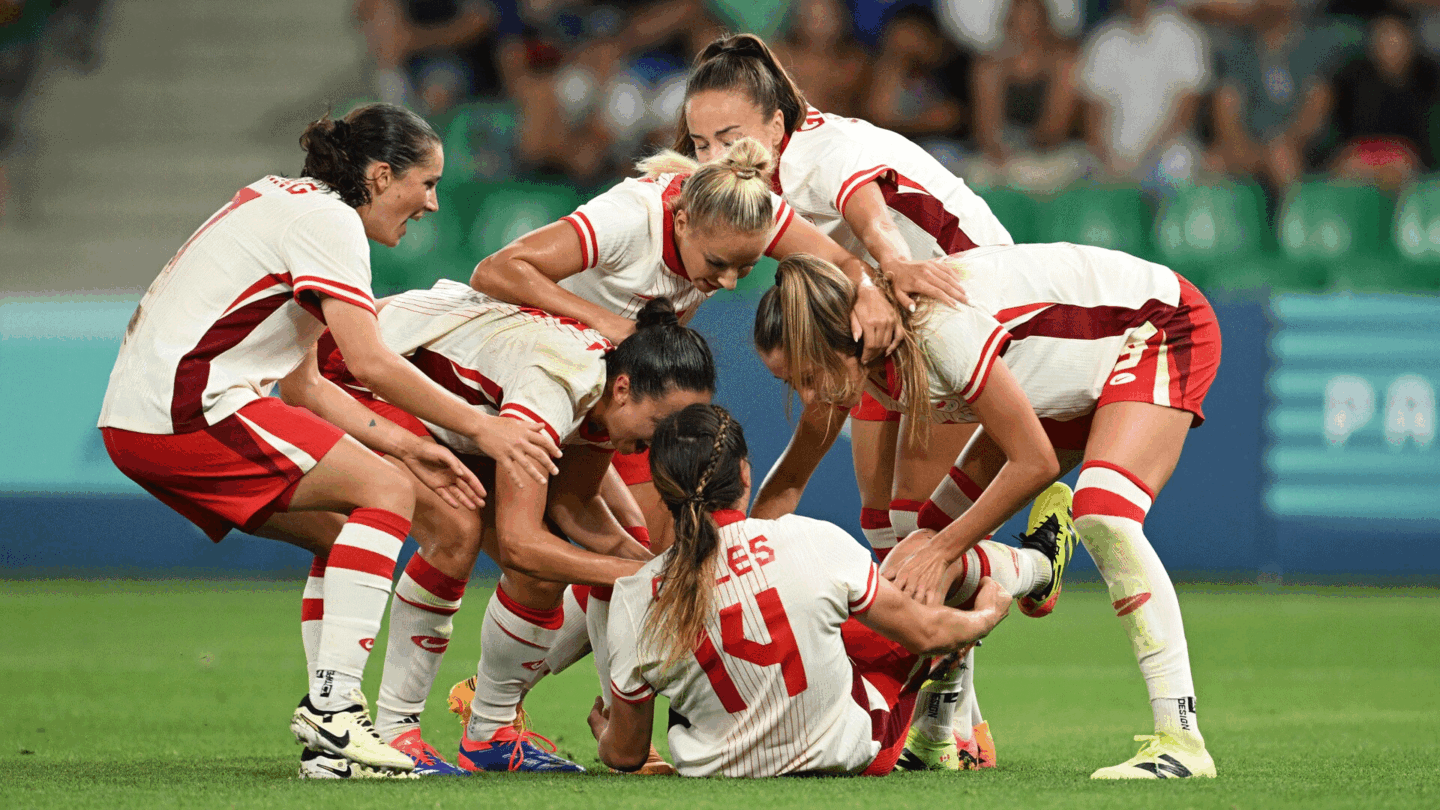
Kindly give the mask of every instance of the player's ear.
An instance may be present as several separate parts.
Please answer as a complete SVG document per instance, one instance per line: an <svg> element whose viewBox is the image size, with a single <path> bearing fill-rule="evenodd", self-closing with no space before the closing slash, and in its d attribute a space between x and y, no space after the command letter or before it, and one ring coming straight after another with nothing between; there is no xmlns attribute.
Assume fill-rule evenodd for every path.
<svg viewBox="0 0 1440 810"><path fill-rule="evenodd" d="M674 213L673 220L675 231L680 234L683 239L684 232L688 230L689 221L688 220L688 211L682 208Z"/></svg>
<svg viewBox="0 0 1440 810"><path fill-rule="evenodd" d="M618 374L612 384L611 392L613 405L622 406L626 404L630 397L630 381L628 375L624 374Z"/></svg>
<svg viewBox="0 0 1440 810"><path fill-rule="evenodd" d="M373 189L373 194L377 196L383 194L394 180L392 168L387 162L378 161L372 164L367 171L367 179L371 182Z"/></svg>

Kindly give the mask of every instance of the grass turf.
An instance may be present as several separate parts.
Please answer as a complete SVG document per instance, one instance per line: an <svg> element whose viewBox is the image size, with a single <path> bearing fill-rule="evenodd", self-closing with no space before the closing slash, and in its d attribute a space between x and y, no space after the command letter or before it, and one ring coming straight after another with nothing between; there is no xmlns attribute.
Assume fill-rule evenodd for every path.
<svg viewBox="0 0 1440 810"><path fill-rule="evenodd" d="M998 743L1000 769L956 774L901 774L882 779L724 780L641 779L604 773L566 777L493 776L397 783L314 783L293 778L299 756L285 725L304 687L298 629L299 583L0 581L0 684L0 807L354 807L723 808L972 807L1079 808L1440 807L1440 697L1436 697L1440 592L1422 589L1196 587L1182 588L1202 725L1221 778L1167 783L1095 783L1086 778L1094 768L1122 761L1135 751L1130 735L1149 731L1150 717L1142 680L1102 588L1070 587L1054 616L1038 622L1014 613L985 646L976 671L981 701ZM597 688L589 660L542 683L526 702L535 727L588 767L601 772L584 719ZM444 690L473 671L486 589L473 588L424 719L428 739L451 756L459 727L445 709ZM366 692L375 695L384 644L374 650Z"/></svg>

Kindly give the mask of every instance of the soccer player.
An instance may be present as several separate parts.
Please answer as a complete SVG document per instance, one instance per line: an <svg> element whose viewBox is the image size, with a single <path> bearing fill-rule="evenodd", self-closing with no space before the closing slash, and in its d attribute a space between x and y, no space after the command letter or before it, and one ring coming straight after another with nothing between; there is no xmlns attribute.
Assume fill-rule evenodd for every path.
<svg viewBox="0 0 1440 810"><path fill-rule="evenodd" d="M876 264L882 274L894 278L913 275L947 286L955 283L940 259L979 245L1011 244L1013 240L982 199L920 147L903 136L860 120L827 114L813 108L763 40L749 33L714 40L699 54L689 78L674 148L703 160L715 159L741 137L758 138L776 158L773 187L798 213L853 254ZM896 454L902 414L864 393L851 412L850 433L855 473L861 496L860 525L879 557L917 528L917 511L970 438L974 426L961 423L934 425L926 449ZM955 725L955 742L980 754L980 766L994 766L994 744L974 695L972 655L951 676L927 687L927 702L961 699ZM928 759L931 767L953 767L959 759L945 746L932 750L912 749L902 767L917 758ZM949 294L937 299L951 304L962 295L948 286ZM804 419L828 421L828 413L809 412ZM770 476L766 489L790 483ZM757 513L759 517L776 517L788 510ZM908 306L914 300L902 292L899 300Z"/></svg>
<svg viewBox="0 0 1440 810"><path fill-rule="evenodd" d="M564 594L567 583L607 587L652 557L643 544L645 534L622 527L601 497L613 450L632 452L645 447L657 421L691 403L708 402L715 388L715 368L708 348L700 334L680 325L668 298L652 298L637 314L636 330L618 346L575 320L499 302L456 282L440 281L433 289L412 291L384 301L379 327L386 344L439 384L483 412L538 425L566 451L555 477L540 485L516 486L501 477L489 507L478 517L430 499L418 520L422 552L408 565L392 603L390 639L376 720L381 733L429 773L455 772L419 735L419 718L452 631L451 617L459 609L467 575L482 548L502 567L502 578L486 610L481 636L483 649L458 762L463 770L582 771L580 767L541 748L545 739L514 724L523 695L548 672L560 670L550 654L565 628ZM469 439L437 424L410 419L374 397L345 373L345 359L332 354L325 372L368 406L467 458L478 450ZM446 559L451 575L437 570L431 559ZM554 535L547 518L580 547ZM584 614L570 629L585 637Z"/></svg>
<svg viewBox="0 0 1440 810"><path fill-rule="evenodd" d="M742 427L718 405L696 405L682 411L656 428L651 455L654 480L675 520L675 545L636 574L616 583L609 618L611 703L607 713L598 699L589 717L603 762L630 771L645 761L657 693L670 699L669 743L682 776L766 777L802 773L886 775L893 768L906 736L917 688L927 669L920 657L960 651L990 632L1009 610L1008 585L1023 593L1050 583L1057 547L1053 533L1045 536L1048 554L1035 547L1012 549L987 542L990 553L1014 554L1017 566L996 566L994 579L982 576L976 548L947 570L948 604L974 603L969 611L907 598L880 574L868 551L833 524L792 515L773 520L745 518L751 479Z"/></svg>
<svg viewBox="0 0 1440 810"><path fill-rule="evenodd" d="M309 674L309 690L294 713L290 728L313 753L335 756L337 776L368 769L411 771L411 760L383 743L374 732L359 684L381 620L396 557L411 526L416 494L412 481L423 482L456 508L475 508L485 490L447 449L421 442L328 384L306 392L309 411L264 394L282 378L304 388L316 338L328 326L367 386L404 408L469 438L491 456L509 459L503 479L541 476L557 449L541 427L488 416L473 410L385 347L378 335L366 237L393 247L405 233L407 221L438 210L434 190L444 167L439 138L424 120L400 107L377 104L360 107L339 121L325 118L308 126L300 141L307 154L302 178L267 176L242 189L188 239L151 285L132 318L108 386L98 423L109 455L122 472L219 542L231 529L294 540L318 509L348 515L330 551L316 661ZM414 477L408 479L365 447L392 455Z"/></svg>
<svg viewBox="0 0 1440 810"><path fill-rule="evenodd" d="M780 262L778 285L762 296L755 325L755 343L768 368L808 400L849 406L864 388L921 427L927 420L980 423L980 431L920 511L920 524L939 533L906 539L919 547L887 572L899 587L923 601L936 601L947 567L1060 474L1056 448L1079 452L1083 460L1073 505L1075 527L1094 558L1134 647L1150 694L1156 732L1130 761L1095 772L1095 778L1151 778L1215 775L1195 718L1194 691L1179 604L1167 573L1143 531L1144 517L1178 461L1187 431L1203 422L1202 404L1220 362L1221 333L1210 305L1191 283L1164 267L1111 250L1066 244L979 247L952 259L965 280L971 303L957 308L931 303L914 313L896 304L908 335L889 360L863 364L843 317L854 294L850 280L814 257L794 256ZM797 435L778 464L802 482L828 445ZM1021 598L1021 611L1033 615L1046 613L1054 596ZM884 390L887 371L902 380L903 396L892 400ZM902 452L924 433L907 435Z"/></svg>

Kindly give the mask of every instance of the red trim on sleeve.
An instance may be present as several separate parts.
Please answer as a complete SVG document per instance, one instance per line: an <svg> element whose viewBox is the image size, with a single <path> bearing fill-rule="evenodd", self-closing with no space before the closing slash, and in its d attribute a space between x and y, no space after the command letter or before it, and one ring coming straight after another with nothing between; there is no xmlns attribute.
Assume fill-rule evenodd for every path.
<svg viewBox="0 0 1440 810"><path fill-rule="evenodd" d="M329 279L310 276L301 276L294 279L293 294L297 299L302 292L311 291L338 299L366 309L373 314L376 310L372 294L368 291Z"/></svg>
<svg viewBox="0 0 1440 810"><path fill-rule="evenodd" d="M514 403L506 403L501 407L499 415L523 421L529 421L537 423L543 426L552 439L558 446L560 438L555 429L537 414L524 406Z"/></svg>
<svg viewBox="0 0 1440 810"><path fill-rule="evenodd" d="M576 233L579 239L582 255L582 270L591 269L589 241L586 233L578 218L578 212L562 218L562 221L566 222L572 226Z"/></svg>
<svg viewBox="0 0 1440 810"><path fill-rule="evenodd" d="M878 592L878 566L872 562L869 567L866 589L862 597L858 600L850 603L850 611L852 615L862 614L870 609Z"/></svg>
<svg viewBox="0 0 1440 810"><path fill-rule="evenodd" d="M999 356L1000 350L1011 338L1002 326L997 326L991 333L977 362L977 366L971 377L971 382L967 389L972 392L964 397L967 403L973 404L982 394L995 361Z"/></svg>
<svg viewBox="0 0 1440 810"><path fill-rule="evenodd" d="M652 701L655 696L655 690L648 683L633 692L626 692L618 687L612 680L610 684L612 697L632 705L639 705Z"/></svg>
<svg viewBox="0 0 1440 810"><path fill-rule="evenodd" d="M853 175L842 184L836 199L836 209L842 217L849 200L858 188L884 174L893 171L890 167L883 165L858 172Z"/></svg>
<svg viewBox="0 0 1440 810"><path fill-rule="evenodd" d="M793 208L782 201L782 210L777 217L780 222L779 228L775 235L767 246L764 252L766 256L770 255L784 235L793 220L795 213Z"/></svg>

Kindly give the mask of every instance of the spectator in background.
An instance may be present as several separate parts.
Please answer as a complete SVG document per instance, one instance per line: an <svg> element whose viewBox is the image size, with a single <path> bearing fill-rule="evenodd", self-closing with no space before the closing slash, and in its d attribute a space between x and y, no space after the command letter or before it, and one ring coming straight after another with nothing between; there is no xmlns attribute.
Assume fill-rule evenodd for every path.
<svg viewBox="0 0 1440 810"><path fill-rule="evenodd" d="M961 46L986 56L1004 44L1008 38L1007 23L1013 11L1014 0L934 0L934 11L942 29ZM1085 7L1093 4L1080 0L1042 0L1051 29L1062 39L1074 39L1080 35L1085 22Z"/></svg>
<svg viewBox="0 0 1440 810"><path fill-rule="evenodd" d="M1199 168L1201 151L1192 133L1201 95L1212 81L1208 45L1203 30L1177 11L1157 6L1149 0L1124 0L1123 9L1093 32L1083 48L1078 85L1088 101L1086 129L1091 151L1113 178L1137 181L1158 192L1193 179Z"/></svg>
<svg viewBox="0 0 1440 810"><path fill-rule="evenodd" d="M1085 173L1084 147L1066 148L1080 106L1075 76L1079 53L1072 43L1060 37L1050 24L1043 0L1012 0L1005 24L1005 36L999 47L979 59L973 71L974 134L983 157L966 172L967 179L978 185L1005 185L1039 191L1056 191Z"/></svg>
<svg viewBox="0 0 1440 810"><path fill-rule="evenodd" d="M965 101L968 94L968 59L941 34L932 13L927 9L909 5L894 14L883 31L879 53L874 62L873 79L864 108L865 118L875 125L912 137L956 135L967 121Z"/></svg>
<svg viewBox="0 0 1440 810"><path fill-rule="evenodd" d="M1316 156L1317 140L1328 120L1334 99L1328 76L1337 46L1333 36L1307 29L1302 23L1295 0L1257 0L1251 34L1227 55L1223 81L1213 101L1215 147L1210 158L1213 166L1233 173L1258 176L1273 195L1297 181Z"/></svg>
<svg viewBox="0 0 1440 810"><path fill-rule="evenodd" d="M472 96L497 98L504 94L507 77L519 69L525 56L517 38L520 30L514 4L505 0L356 0L355 12L377 67L377 91L382 101L414 107L433 116Z"/></svg>
<svg viewBox="0 0 1440 810"><path fill-rule="evenodd" d="M860 114L864 95L869 85L869 58L854 39L849 12L841 0L799 0L791 8L788 32L775 50L777 56L802 90L811 104L821 111L848 117Z"/></svg>
<svg viewBox="0 0 1440 810"><path fill-rule="evenodd" d="M1365 55L1342 70L1335 79L1336 101L1335 120L1340 142L1334 162L1335 172L1342 178L1377 184L1390 189L1398 188L1435 163L1430 148L1428 120L1440 81L1440 70L1432 59L1417 52L1416 38L1407 18L1397 11L1390 11L1370 21Z"/></svg>

